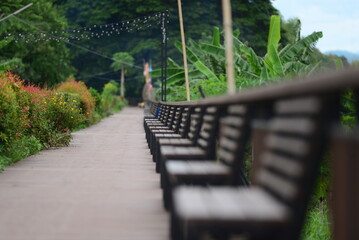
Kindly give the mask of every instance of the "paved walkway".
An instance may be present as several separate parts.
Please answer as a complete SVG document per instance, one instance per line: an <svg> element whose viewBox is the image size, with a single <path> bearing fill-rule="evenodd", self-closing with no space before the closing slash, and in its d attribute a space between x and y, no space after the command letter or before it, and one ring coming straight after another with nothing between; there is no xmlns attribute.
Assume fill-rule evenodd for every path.
<svg viewBox="0 0 359 240"><path fill-rule="evenodd" d="M161 192L159 186L159 177L155 172L153 163L145 141L142 120L142 110L135 108L126 108L120 113L105 119L99 124L73 134L74 138L70 146L54 150L43 151L39 154L26 159L6 169L0 176L0 239L9 240L137 240L155 240L168 239L168 216L162 207Z"/></svg>

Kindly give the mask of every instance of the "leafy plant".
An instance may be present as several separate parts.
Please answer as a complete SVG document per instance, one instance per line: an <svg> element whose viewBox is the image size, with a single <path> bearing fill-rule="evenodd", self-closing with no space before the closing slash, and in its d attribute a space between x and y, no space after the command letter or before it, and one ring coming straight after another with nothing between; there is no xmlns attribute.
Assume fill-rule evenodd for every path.
<svg viewBox="0 0 359 240"><path fill-rule="evenodd" d="M303 38L298 37L294 42L291 42L282 48L280 48L281 30L280 17L275 15L271 17L267 46L267 53L262 57L257 55L255 51L246 44L239 40L239 31L235 32L233 37L234 43L234 59L236 74L236 84L238 89L250 87L262 84L268 82L304 74L311 74L320 64L312 61L311 56L315 42L322 37L322 32L315 32L308 36ZM189 64L189 73L190 83L192 91L196 91L197 87L202 87L207 96L222 94L226 92L225 81L226 77L225 68L225 51L224 47L221 43L221 35L218 28L214 28L212 40L204 42L196 42L191 39L186 47ZM176 92L176 98L185 94L179 93L184 89L180 87L184 81L184 69L177 64L172 59L168 59L167 85L170 93ZM174 44L178 50L182 52L182 46L178 41ZM155 77L160 76L160 69L151 73ZM193 94L196 100L199 96L197 92ZM170 94L168 99L173 100Z"/></svg>
<svg viewBox="0 0 359 240"><path fill-rule="evenodd" d="M102 111L105 116L107 116L121 110L126 104L124 100L119 96L118 95L120 88L119 90L119 85L116 81L111 81L105 85L101 97L102 95L102 101L101 99L102 105Z"/></svg>

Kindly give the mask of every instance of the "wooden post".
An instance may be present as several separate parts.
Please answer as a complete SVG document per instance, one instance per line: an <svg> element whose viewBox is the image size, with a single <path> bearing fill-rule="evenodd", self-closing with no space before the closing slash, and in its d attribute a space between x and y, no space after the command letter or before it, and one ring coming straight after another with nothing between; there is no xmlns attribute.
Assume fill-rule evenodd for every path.
<svg viewBox="0 0 359 240"><path fill-rule="evenodd" d="M233 38L232 23L231 4L230 0L222 0L222 4L223 20L225 36L225 42L226 64L227 87L228 93L231 94L235 93L236 89L235 84L234 70L233 53Z"/></svg>
<svg viewBox="0 0 359 240"><path fill-rule="evenodd" d="M186 48L185 37L183 24L182 9L181 0L178 0L178 4L179 18L180 24L181 38L182 44L183 60L184 64L185 80L186 91L187 101L190 101L190 94L189 85L188 70L187 63Z"/></svg>

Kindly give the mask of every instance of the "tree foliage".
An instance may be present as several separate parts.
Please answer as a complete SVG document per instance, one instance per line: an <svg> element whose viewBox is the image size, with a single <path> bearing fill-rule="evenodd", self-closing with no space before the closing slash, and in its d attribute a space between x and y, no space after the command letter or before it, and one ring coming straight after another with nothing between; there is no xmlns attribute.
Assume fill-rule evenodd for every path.
<svg viewBox="0 0 359 240"><path fill-rule="evenodd" d="M6 59L18 58L22 60L22 64L19 64L13 68L14 72L21 75L24 79L33 83L44 85L52 85L65 80L68 76L74 72L74 68L71 66L70 55L69 51L64 42L57 42L53 41L45 42L39 42L11 41L8 45L1 49L0 56ZM66 29L68 27L66 18L58 11L57 7L53 4L54 0L39 0L35 1L23 0L2 0L0 3L0 14L4 16L12 13L33 1L32 6L15 16L9 18L0 24L0 37L4 38L6 36L22 33L22 34L45 31L58 31Z"/></svg>

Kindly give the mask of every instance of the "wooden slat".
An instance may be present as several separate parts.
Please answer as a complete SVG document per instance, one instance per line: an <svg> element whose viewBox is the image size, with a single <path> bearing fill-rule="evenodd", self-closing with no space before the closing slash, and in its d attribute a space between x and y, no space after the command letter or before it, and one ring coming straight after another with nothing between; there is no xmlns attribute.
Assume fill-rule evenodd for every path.
<svg viewBox="0 0 359 240"><path fill-rule="evenodd" d="M227 126L224 124L220 126L221 131L221 135L225 137L228 137L233 139L237 139L241 137L242 136L241 132L237 129L229 126Z"/></svg>
<svg viewBox="0 0 359 240"><path fill-rule="evenodd" d="M188 138L190 139L194 139L195 137L195 135L191 132L188 133Z"/></svg>
<svg viewBox="0 0 359 240"><path fill-rule="evenodd" d="M211 134L206 131L201 131L200 133L200 137L204 138L205 139L209 139L211 136Z"/></svg>
<svg viewBox="0 0 359 240"><path fill-rule="evenodd" d="M197 142L202 148L206 149L209 145L208 141L205 140L201 138L200 137L197 141Z"/></svg>
<svg viewBox="0 0 359 240"><path fill-rule="evenodd" d="M237 149L238 145L237 141L234 141L229 139L222 136L219 141L220 141L220 145L222 149L223 148L227 149L231 151L235 151Z"/></svg>
<svg viewBox="0 0 359 240"><path fill-rule="evenodd" d="M303 118L278 118L272 121L271 126L272 130L276 131L277 132L281 132L299 134L306 135L313 134L315 130L315 125L312 119L301 117Z"/></svg>
<svg viewBox="0 0 359 240"><path fill-rule="evenodd" d="M230 125L237 127L239 127L243 126L244 122L244 119L240 117L230 116L223 118L220 120L220 122L225 124Z"/></svg>
<svg viewBox="0 0 359 240"><path fill-rule="evenodd" d="M298 178L304 174L304 171L303 166L299 161L288 158L284 156L281 156L277 154L270 153L266 153L262 158L262 162L261 162L265 167L270 168L287 176L293 178Z"/></svg>
<svg viewBox="0 0 359 240"><path fill-rule="evenodd" d="M298 156L298 157L302 157L306 156L309 152L310 147L308 143L303 139L291 137L275 135L269 135L265 141L268 148L272 150L282 151L283 152Z"/></svg>
<svg viewBox="0 0 359 240"><path fill-rule="evenodd" d="M201 128L201 131L211 131L213 128L214 127L213 124L205 123L204 122Z"/></svg>
<svg viewBox="0 0 359 240"><path fill-rule="evenodd" d="M316 113L320 110L321 106L319 99L315 97L306 97L304 98L298 98L287 100L278 101L275 105L274 108L275 108L275 112L281 114L311 114Z"/></svg>
<svg viewBox="0 0 359 240"><path fill-rule="evenodd" d="M230 164L234 162L235 158L234 154L233 153L233 152L228 151L222 148L221 147L218 151L218 156L220 160L226 162Z"/></svg>
<svg viewBox="0 0 359 240"><path fill-rule="evenodd" d="M197 129L195 126L191 126L190 128L190 132L193 133L195 133Z"/></svg>
<svg viewBox="0 0 359 240"><path fill-rule="evenodd" d="M194 113L198 113L197 114L202 112L202 108L201 107L197 107L194 109Z"/></svg>
<svg viewBox="0 0 359 240"><path fill-rule="evenodd" d="M214 114L218 112L218 108L216 107L210 107L206 108L206 113L209 113Z"/></svg>
<svg viewBox="0 0 359 240"><path fill-rule="evenodd" d="M228 110L228 114L236 114L243 115L247 113L247 107L244 105L231 105L230 107L229 105L227 112Z"/></svg>
<svg viewBox="0 0 359 240"><path fill-rule="evenodd" d="M212 115L206 115L208 114L204 115L203 120L203 121L208 122L212 122L216 120L216 117Z"/></svg>
<svg viewBox="0 0 359 240"><path fill-rule="evenodd" d="M279 196L283 199L287 201L289 201L294 200L296 196L297 198L298 191L297 186L292 182L285 178L273 173L266 169L262 169L256 174L257 180L261 186L263 186L268 189L274 194Z"/></svg>

